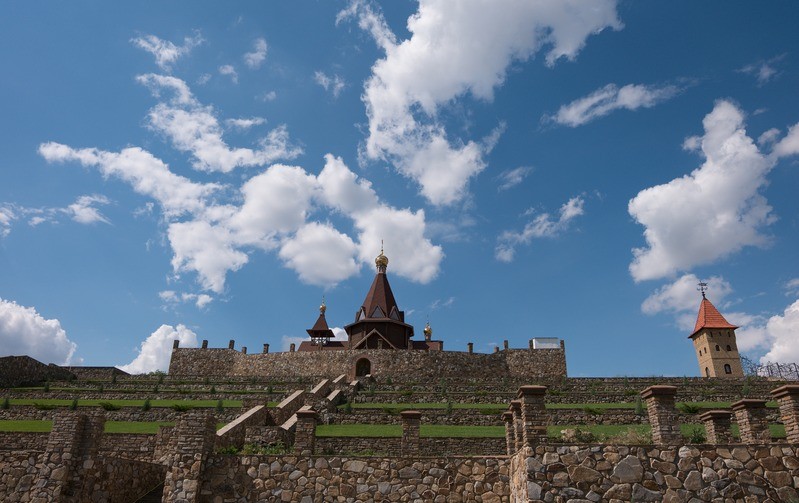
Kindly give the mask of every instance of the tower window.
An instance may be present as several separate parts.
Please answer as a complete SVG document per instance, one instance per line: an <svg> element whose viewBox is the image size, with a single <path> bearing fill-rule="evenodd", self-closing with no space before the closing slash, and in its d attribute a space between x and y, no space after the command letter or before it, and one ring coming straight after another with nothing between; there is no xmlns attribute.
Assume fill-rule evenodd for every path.
<svg viewBox="0 0 799 503"><path fill-rule="evenodd" d="M709 367L705 367L705 373L706 377L710 377Z"/></svg>
<svg viewBox="0 0 799 503"><path fill-rule="evenodd" d="M724 367L725 374L731 374L732 372L731 367L729 364L725 364Z"/></svg>
<svg viewBox="0 0 799 503"><path fill-rule="evenodd" d="M720 346L718 345L715 346L716 351L720 351Z"/></svg>
<svg viewBox="0 0 799 503"><path fill-rule="evenodd" d="M732 351L732 349L730 345L727 345L726 348L727 351Z"/></svg>

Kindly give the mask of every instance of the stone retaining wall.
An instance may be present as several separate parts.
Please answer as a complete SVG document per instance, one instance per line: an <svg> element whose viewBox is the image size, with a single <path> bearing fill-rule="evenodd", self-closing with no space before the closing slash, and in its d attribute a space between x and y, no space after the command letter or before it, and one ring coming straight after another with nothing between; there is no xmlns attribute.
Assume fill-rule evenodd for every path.
<svg viewBox="0 0 799 503"><path fill-rule="evenodd" d="M37 383L49 380L69 380L73 375L67 370L53 364L47 365L28 356L5 356L0 358L0 388L5 388Z"/></svg>
<svg viewBox="0 0 799 503"><path fill-rule="evenodd" d="M503 455L506 451L505 438L489 438L421 437L419 441L419 451L430 457L461 456L496 456ZM367 454L392 457L401 455L401 438L331 437L316 437L316 447L315 451L317 455Z"/></svg>
<svg viewBox="0 0 799 503"><path fill-rule="evenodd" d="M509 502L509 462L508 457L392 459L375 458L270 456L215 456L208 460L198 502L211 503L218 501L254 502L351 501L433 501L499 503Z"/></svg>
<svg viewBox="0 0 799 503"><path fill-rule="evenodd" d="M170 408L153 408L148 411L133 407L124 407L117 411L106 411L99 407L79 407L77 411L87 413L103 413L108 421L159 422L175 422L186 412L178 412ZM33 406L14 406L5 410L0 409L0 420L52 420L55 414L66 409L66 407L59 407L49 410L40 410ZM231 421L241 414L242 409L236 408L226 408L221 414L212 408L199 408L191 410L202 410L214 415L217 421L226 423Z"/></svg>
<svg viewBox="0 0 799 503"><path fill-rule="evenodd" d="M169 374L175 376L216 376L220 375L293 377L298 376L320 375L332 379L341 374L353 375L356 361L362 358L370 359L372 374L382 376L401 376L412 375L418 379L433 382L441 377L479 378L484 375L533 378L541 376L566 376L565 349L510 349L491 354L443 351L341 350L337 351L260 353L247 354L230 349L177 348L172 351Z"/></svg>

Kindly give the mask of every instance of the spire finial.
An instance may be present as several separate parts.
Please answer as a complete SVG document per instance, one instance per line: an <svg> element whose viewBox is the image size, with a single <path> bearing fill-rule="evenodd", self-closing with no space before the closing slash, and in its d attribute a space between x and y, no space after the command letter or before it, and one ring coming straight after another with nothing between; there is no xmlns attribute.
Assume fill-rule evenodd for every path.
<svg viewBox="0 0 799 503"><path fill-rule="evenodd" d="M320 307L319 306L320 314L322 314L323 315L326 311L326 306L324 294L322 296L322 301Z"/></svg>
<svg viewBox="0 0 799 503"><path fill-rule="evenodd" d="M379 273L385 273L388 263L388 258L384 254L383 241L381 238L381 251L377 258L376 256L375 262Z"/></svg>
<svg viewBox="0 0 799 503"><path fill-rule="evenodd" d="M701 292L703 299L707 298L706 297L705 291L706 292L708 288L708 284L705 282L701 282L701 280L698 284L698 286L697 290Z"/></svg>

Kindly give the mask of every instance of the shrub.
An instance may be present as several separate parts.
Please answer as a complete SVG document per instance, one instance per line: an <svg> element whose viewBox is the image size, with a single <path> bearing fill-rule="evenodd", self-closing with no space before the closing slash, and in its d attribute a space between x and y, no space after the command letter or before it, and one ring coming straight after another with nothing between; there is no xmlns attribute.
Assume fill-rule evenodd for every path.
<svg viewBox="0 0 799 503"><path fill-rule="evenodd" d="M222 455L238 455L239 453L239 449L235 445L231 445L231 446L222 447L218 447L215 449L215 453Z"/></svg>
<svg viewBox="0 0 799 503"><path fill-rule="evenodd" d="M38 410L52 410L56 408L56 406L51 404L45 404L34 402L34 407Z"/></svg>
<svg viewBox="0 0 799 503"><path fill-rule="evenodd" d="M114 403L108 402L100 402L99 404L104 410L109 411L117 411L121 409L121 406L113 404Z"/></svg>
<svg viewBox="0 0 799 503"><path fill-rule="evenodd" d="M177 403L172 405L172 409L177 412L179 413L183 413L193 409L192 405L186 404L181 404Z"/></svg>
<svg viewBox="0 0 799 503"><path fill-rule="evenodd" d="M98 387L97 391L100 393L103 393L104 391L104 387L101 383Z"/></svg>
<svg viewBox="0 0 799 503"><path fill-rule="evenodd" d="M402 390L401 392L400 390L400 395L403 396L407 397L413 395L413 391L411 390Z"/></svg>
<svg viewBox="0 0 799 503"><path fill-rule="evenodd" d="M78 406L78 401L77 399L73 399L68 407L69 409L69 410L73 411L77 410Z"/></svg>
<svg viewBox="0 0 799 503"><path fill-rule="evenodd" d="M446 404L446 413L447 415L451 415L453 411L453 405L451 401L448 401Z"/></svg>
<svg viewBox="0 0 799 503"><path fill-rule="evenodd" d="M751 378L747 377L743 385L742 390L742 395L746 397L750 395L751 393L751 388L750 379Z"/></svg>
<svg viewBox="0 0 799 503"><path fill-rule="evenodd" d="M391 415L395 415L399 413L400 409L399 408L389 407L383 407L382 409L384 413Z"/></svg>
<svg viewBox="0 0 799 503"><path fill-rule="evenodd" d="M216 404L216 410L219 414L220 413L224 412L224 408L223 401L220 399L219 399Z"/></svg>
<svg viewBox="0 0 799 503"><path fill-rule="evenodd" d="M209 391L212 394L216 394L217 392L217 391L214 385L212 385Z"/></svg>
<svg viewBox="0 0 799 503"><path fill-rule="evenodd" d="M145 411L149 411L151 408L151 403L149 398L146 398L142 406L142 410Z"/></svg>
<svg viewBox="0 0 799 503"><path fill-rule="evenodd" d="M485 396L489 393L485 390L479 390L474 394L477 396Z"/></svg>
<svg viewBox="0 0 799 503"><path fill-rule="evenodd" d="M627 389L624 391L624 395L628 396L632 396L639 395L639 393L637 390L633 389Z"/></svg>
<svg viewBox="0 0 799 503"><path fill-rule="evenodd" d="M605 443L617 445L649 445L653 443L651 433L647 432L643 432L637 429L629 429L620 434L611 436L605 439Z"/></svg>
<svg viewBox="0 0 799 503"><path fill-rule="evenodd" d="M584 408L583 406L583 410L586 414L593 415L601 415L605 412L602 409L594 407L589 406L585 406Z"/></svg>
<svg viewBox="0 0 799 503"><path fill-rule="evenodd" d="M638 416L643 416L645 413L645 411L641 397L640 398L640 394L636 399L635 404L635 414Z"/></svg>
<svg viewBox="0 0 799 503"><path fill-rule="evenodd" d="M156 384L153 388L153 393L158 393L159 391L159 386L157 385Z"/></svg>
<svg viewBox="0 0 799 503"><path fill-rule="evenodd" d="M269 385L266 390L268 394L272 394L273 392L273 386L271 385Z"/></svg>
<svg viewBox="0 0 799 503"><path fill-rule="evenodd" d="M158 383L161 384L163 383L164 379L164 375L163 373L159 373L158 376Z"/></svg>
<svg viewBox="0 0 799 503"><path fill-rule="evenodd" d="M693 426L688 432L687 438L689 444L701 444L706 442L705 432L702 428L698 426Z"/></svg>
<svg viewBox="0 0 799 503"><path fill-rule="evenodd" d="M49 392L50 390L50 385L49 381L47 381L44 383L43 390L45 392Z"/></svg>
<svg viewBox="0 0 799 503"><path fill-rule="evenodd" d="M203 382L206 386L207 385L211 382L210 381L209 377L205 377Z"/></svg>
<svg viewBox="0 0 799 503"><path fill-rule="evenodd" d="M392 385L393 383L393 381L391 377L389 375L386 379L386 385Z"/></svg>
<svg viewBox="0 0 799 503"><path fill-rule="evenodd" d="M700 410L702 408L697 405L689 403L681 403L676 406L680 411L686 414L692 414L690 415L697 414Z"/></svg>
<svg viewBox="0 0 799 503"><path fill-rule="evenodd" d="M2 403L0 403L0 409L6 410L10 408L10 401L8 397L7 397L3 399Z"/></svg>
<svg viewBox="0 0 799 503"><path fill-rule="evenodd" d="M244 445L240 453L246 455L280 455L287 454L290 450L281 442L279 441L275 444L266 445L248 444Z"/></svg>
<svg viewBox="0 0 799 503"><path fill-rule="evenodd" d="M117 376L116 374L112 374L111 384L116 384L117 382Z"/></svg>
<svg viewBox="0 0 799 503"><path fill-rule="evenodd" d="M351 400L348 400L344 405L342 409L342 412L346 414L351 414L352 412L352 404Z"/></svg>

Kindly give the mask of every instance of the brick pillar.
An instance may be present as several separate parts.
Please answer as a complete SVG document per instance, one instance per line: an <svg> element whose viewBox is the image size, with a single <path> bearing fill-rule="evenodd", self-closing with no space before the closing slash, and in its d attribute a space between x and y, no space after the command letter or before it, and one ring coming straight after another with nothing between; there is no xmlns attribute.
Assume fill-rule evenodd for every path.
<svg viewBox="0 0 799 503"><path fill-rule="evenodd" d="M508 455L513 455L516 451L515 425L512 411L507 411L502 414L502 417L505 423L506 450Z"/></svg>
<svg viewBox="0 0 799 503"><path fill-rule="evenodd" d="M290 352L295 352L296 347L295 343L291 343L290 346Z"/></svg>
<svg viewBox="0 0 799 503"><path fill-rule="evenodd" d="M316 411L312 410L300 410L296 412L297 418L295 433L295 437L294 450L297 454L310 456L314 454L315 448L316 428L318 415Z"/></svg>
<svg viewBox="0 0 799 503"><path fill-rule="evenodd" d="M180 341L176 339L177 340L173 340L173 350L179 348L179 343Z"/></svg>
<svg viewBox="0 0 799 503"><path fill-rule="evenodd" d="M200 412L189 412L183 414L171 433L172 437L167 447L168 452L162 459L168 468L164 484L162 503L198 503L201 482L206 460L213 450L216 437L215 419L211 414Z"/></svg>
<svg viewBox="0 0 799 503"><path fill-rule="evenodd" d="M263 352L264 354L269 353L269 349L270 345L268 343L264 343L263 346Z"/></svg>
<svg viewBox="0 0 799 503"><path fill-rule="evenodd" d="M731 410L711 410L703 413L699 416L705 427L707 444L732 444L733 440L731 430Z"/></svg>
<svg viewBox="0 0 799 503"><path fill-rule="evenodd" d="M470 343L467 343L467 351L470 355L471 354L473 353L473 349L474 345L472 342L468 342Z"/></svg>
<svg viewBox="0 0 799 503"><path fill-rule="evenodd" d="M785 385L771 391L771 395L778 402L781 419L784 424L786 433L787 441L792 444L799 444L799 385Z"/></svg>
<svg viewBox="0 0 799 503"><path fill-rule="evenodd" d="M247 354L247 347L245 346L246 347L242 347L241 352L243 354Z"/></svg>
<svg viewBox="0 0 799 503"><path fill-rule="evenodd" d="M417 411L407 410L401 412L402 428L401 451L402 456L419 455L421 412Z"/></svg>
<svg viewBox="0 0 799 503"><path fill-rule="evenodd" d="M208 347L208 340L202 340L202 343L201 348L203 349L207 349Z"/></svg>
<svg viewBox="0 0 799 503"><path fill-rule="evenodd" d="M508 350L509 348L509 342L508 340L504 340L503 342L503 346L504 350Z"/></svg>
<svg viewBox="0 0 799 503"><path fill-rule="evenodd" d="M230 340L229 342L228 349L234 349L235 345L235 340Z"/></svg>
<svg viewBox="0 0 799 503"><path fill-rule="evenodd" d="M510 409L513 418L514 440L514 452L518 452L523 446L523 435L522 404L521 400L512 400L510 403Z"/></svg>
<svg viewBox="0 0 799 503"><path fill-rule="evenodd" d="M528 342L529 349L532 350L534 349L534 340L532 339L531 338Z"/></svg>
<svg viewBox="0 0 799 503"><path fill-rule="evenodd" d="M498 346L494 346L494 353L499 353L500 350Z"/></svg>
<svg viewBox="0 0 799 503"><path fill-rule="evenodd" d="M655 385L647 388L641 392L641 396L646 402L647 410L652 432L653 443L657 445L677 445L683 443L683 439L680 431L675 408L675 397L677 388L675 386Z"/></svg>
<svg viewBox="0 0 799 503"><path fill-rule="evenodd" d="M545 408L545 398L547 386L521 386L517 396L521 401L522 422L523 426L522 433L523 436L522 441L523 446L533 446L546 442L548 417Z"/></svg>
<svg viewBox="0 0 799 503"><path fill-rule="evenodd" d="M771 439L766 416L766 400L752 399L742 399L732 404L731 407L734 412L739 428L741 442L747 444L760 444L769 443Z"/></svg>

